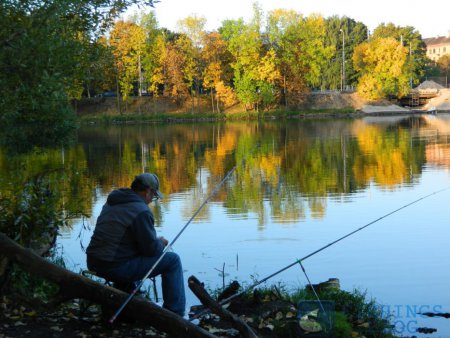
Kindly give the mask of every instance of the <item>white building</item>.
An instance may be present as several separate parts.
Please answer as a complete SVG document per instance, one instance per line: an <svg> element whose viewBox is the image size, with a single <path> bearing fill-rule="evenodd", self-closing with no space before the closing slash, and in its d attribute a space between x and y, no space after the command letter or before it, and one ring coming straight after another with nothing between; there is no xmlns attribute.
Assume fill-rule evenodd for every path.
<svg viewBox="0 0 450 338"><path fill-rule="evenodd" d="M426 49L427 49L426 53L427 57L433 60L433 61L437 61L438 59L444 55L449 55L450 53L450 29L447 37L443 36L441 36L433 38L427 38L423 39L426 45Z"/></svg>

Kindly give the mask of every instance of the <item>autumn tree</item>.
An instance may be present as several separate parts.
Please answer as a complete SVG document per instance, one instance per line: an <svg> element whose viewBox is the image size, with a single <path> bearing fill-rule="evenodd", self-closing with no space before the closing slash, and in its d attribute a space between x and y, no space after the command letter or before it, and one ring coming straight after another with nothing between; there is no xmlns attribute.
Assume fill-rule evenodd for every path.
<svg viewBox="0 0 450 338"><path fill-rule="evenodd" d="M152 10L151 12L141 14L136 20L141 28L143 29L145 38L144 49L142 59L143 83L143 90L151 92L155 98L164 90L161 90L165 82L165 63L167 55L166 49L167 41L166 37L171 34L166 30L160 28L155 14Z"/></svg>
<svg viewBox="0 0 450 338"><path fill-rule="evenodd" d="M407 74L410 80L410 87L419 83L425 72L426 60L426 47L420 33L412 26L397 26L392 23L385 24L384 23L376 27L373 33L373 38L392 38L400 42L408 50L408 54L406 62L406 66L404 70Z"/></svg>
<svg viewBox="0 0 450 338"><path fill-rule="evenodd" d="M268 13L267 18L266 36L268 44L275 51L279 58L278 67L282 81L282 95L284 99L284 102L287 106L287 92L301 92L306 90L306 85L304 81L301 77L295 78L294 72L292 68L293 60L295 58L294 54L289 51L290 46L294 39L293 37L295 29L303 18L300 14L293 10L276 9Z"/></svg>
<svg viewBox="0 0 450 338"><path fill-rule="evenodd" d="M318 15L310 15L304 21L303 19L300 32L300 37L303 43L302 44L301 63L305 73L305 80L310 87L319 87L321 76L322 71L326 65L326 61L332 56L333 50L331 46L327 47L324 42L325 36L325 22L322 16Z"/></svg>
<svg viewBox="0 0 450 338"><path fill-rule="evenodd" d="M192 98L192 110L194 110L194 96L197 96L197 103L198 101L198 95L200 94L201 82L201 75L204 67L201 56L201 49L204 43L204 39L205 33L204 28L207 22L206 18L195 15L191 15L177 22L177 29L186 38L179 41L179 45L183 50L186 60L186 66L184 71L186 79L190 82L192 87L190 91Z"/></svg>
<svg viewBox="0 0 450 338"><path fill-rule="evenodd" d="M165 53L166 53L163 66L165 74L164 83L164 95L175 98L178 105L180 105L189 96L194 76L194 66L192 62L192 58L187 54L192 47L191 42L186 36L180 35L175 41L169 42L166 45Z"/></svg>
<svg viewBox="0 0 450 338"><path fill-rule="evenodd" d="M322 17L317 15L312 15L305 18L299 13L292 11L280 10L276 10L269 13L268 18L267 33L269 45L276 51L279 62L279 68L282 79L282 86L286 105L288 104L287 95L291 96L308 91L312 87L318 87L320 84L321 74L326 62L332 55L333 48L325 46L325 23Z"/></svg>
<svg viewBox="0 0 450 338"><path fill-rule="evenodd" d="M188 37L196 48L200 48L203 44L205 33L204 29L207 22L206 18L195 15L192 15L177 21L177 30Z"/></svg>
<svg viewBox="0 0 450 338"><path fill-rule="evenodd" d="M139 82L139 77L141 69L141 59L144 48L145 40L145 31L135 23L127 21L118 21L115 25L110 35L109 43L113 50L117 71L117 76L121 94L125 101L132 92L133 94L134 85Z"/></svg>
<svg viewBox="0 0 450 338"><path fill-rule="evenodd" d="M231 86L231 82L233 75L231 67L230 68L231 55L228 51L224 40L218 32L212 32L205 35L201 56L205 66L202 74L204 87L210 90L211 98L211 104L213 113L216 107L218 112L220 112L222 104L226 106L232 104L235 100L234 92ZM216 105L214 101L214 96L216 99Z"/></svg>
<svg viewBox="0 0 450 338"><path fill-rule="evenodd" d="M356 47L352 59L356 70L361 72L357 90L364 97L374 100L390 96L396 96L398 97L406 95L409 91L409 78L407 70L407 61L408 49L398 41L392 38L374 38L367 42Z"/></svg>
<svg viewBox="0 0 450 338"><path fill-rule="evenodd" d="M235 20L227 20L223 22L219 31L221 35L226 42L228 50L233 57L231 64L234 74L233 80L237 98L247 109L251 107L256 103L258 99L256 79L257 77L256 71L258 62L260 57L261 43L259 31L249 25L245 24L242 18Z"/></svg>
<svg viewBox="0 0 450 338"><path fill-rule="evenodd" d="M276 65L276 53L271 49L264 48L261 30L261 23L262 13L259 7L255 4L253 18L251 22L247 24L242 19L236 20L228 20L224 21L219 31L226 42L228 50L234 58L231 64L234 71L234 77L233 82L238 100L243 103L246 109L251 108L257 108L261 105L267 106L275 102L276 92L275 83L279 79L280 75Z"/></svg>

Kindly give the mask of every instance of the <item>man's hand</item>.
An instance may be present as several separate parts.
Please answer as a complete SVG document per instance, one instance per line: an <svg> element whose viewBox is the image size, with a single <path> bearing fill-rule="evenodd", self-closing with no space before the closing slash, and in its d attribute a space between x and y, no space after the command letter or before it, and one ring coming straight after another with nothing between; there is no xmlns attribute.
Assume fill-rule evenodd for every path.
<svg viewBox="0 0 450 338"><path fill-rule="evenodd" d="M166 246L167 246L169 242L168 242L167 238L166 240L163 236L160 236L159 238L165 247Z"/></svg>

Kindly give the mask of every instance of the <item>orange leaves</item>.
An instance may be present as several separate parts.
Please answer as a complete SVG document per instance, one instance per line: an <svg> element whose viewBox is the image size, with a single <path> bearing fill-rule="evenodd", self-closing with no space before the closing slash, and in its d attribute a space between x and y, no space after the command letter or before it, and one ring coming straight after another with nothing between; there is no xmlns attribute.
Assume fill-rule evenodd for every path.
<svg viewBox="0 0 450 338"><path fill-rule="evenodd" d="M230 86L226 86L223 82L224 81L218 81L215 85L216 94L218 101L223 103L225 106L229 106L235 103L236 101L236 96L234 91Z"/></svg>
<svg viewBox="0 0 450 338"><path fill-rule="evenodd" d="M182 53L176 46L172 45L168 45L166 50L167 54L167 57L165 61L166 78L165 79L165 94L173 96L187 96L189 92L188 87L184 80L183 67L185 63L185 57Z"/></svg>
<svg viewBox="0 0 450 338"><path fill-rule="evenodd" d="M203 73L204 85L207 88L213 88L215 87L217 83L221 81L220 78L221 78L222 72L221 66L219 62L211 62L211 63L207 65Z"/></svg>

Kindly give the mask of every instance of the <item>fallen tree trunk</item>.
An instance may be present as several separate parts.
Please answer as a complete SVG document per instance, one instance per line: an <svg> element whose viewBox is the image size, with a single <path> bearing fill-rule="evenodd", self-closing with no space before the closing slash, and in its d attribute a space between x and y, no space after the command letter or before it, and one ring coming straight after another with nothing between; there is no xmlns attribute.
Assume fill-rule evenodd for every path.
<svg viewBox="0 0 450 338"><path fill-rule="evenodd" d="M229 322L233 324L243 337L250 338L259 338L248 325L242 320L237 316L224 308L207 293L203 286L197 278L191 275L188 280L189 287L193 292L199 299L205 307L209 308L213 312L218 315L224 320Z"/></svg>
<svg viewBox="0 0 450 338"><path fill-rule="evenodd" d="M59 292L58 299L65 300L81 298L104 306L114 311L124 302L128 295L125 293L110 287L98 283L85 277L62 268L42 258L31 251L20 246L4 234L0 232L0 256L5 256L26 271L33 275L38 276L55 283L59 286ZM180 337L215 337L212 334L175 314L148 301L139 297L135 297L128 304L123 311L123 315L136 320L141 323L150 325L156 329Z"/></svg>

